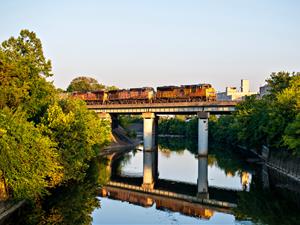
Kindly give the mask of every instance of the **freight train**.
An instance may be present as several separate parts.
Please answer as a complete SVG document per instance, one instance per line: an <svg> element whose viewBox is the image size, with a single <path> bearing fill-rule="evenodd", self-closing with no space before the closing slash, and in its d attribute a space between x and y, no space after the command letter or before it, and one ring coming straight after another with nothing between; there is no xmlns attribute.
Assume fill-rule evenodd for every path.
<svg viewBox="0 0 300 225"><path fill-rule="evenodd" d="M216 92L214 88L209 84L199 84L195 85L168 86L157 87L157 92L151 87L136 88L126 89L122 89L106 91L102 90L89 92L73 92L72 95L75 98L81 99L87 102L88 105L99 104L132 104L155 103L182 102L214 101L216 100Z"/></svg>

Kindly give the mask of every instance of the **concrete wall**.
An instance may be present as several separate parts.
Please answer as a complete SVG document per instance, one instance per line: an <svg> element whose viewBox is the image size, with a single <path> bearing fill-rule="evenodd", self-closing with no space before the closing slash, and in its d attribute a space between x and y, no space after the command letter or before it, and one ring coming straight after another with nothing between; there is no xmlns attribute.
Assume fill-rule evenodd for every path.
<svg viewBox="0 0 300 225"><path fill-rule="evenodd" d="M272 167L278 170L284 174L299 181L300 181L300 159L299 157L291 156L287 153L282 152L278 153L271 152L267 160L267 164Z"/></svg>

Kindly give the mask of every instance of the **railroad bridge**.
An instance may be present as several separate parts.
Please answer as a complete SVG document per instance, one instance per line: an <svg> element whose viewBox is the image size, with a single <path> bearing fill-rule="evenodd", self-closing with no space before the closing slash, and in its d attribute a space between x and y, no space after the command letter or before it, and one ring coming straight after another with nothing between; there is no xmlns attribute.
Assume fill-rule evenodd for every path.
<svg viewBox="0 0 300 225"><path fill-rule="evenodd" d="M144 162L144 166L143 189L153 189L156 173L153 169L153 163L146 163L153 161L157 154L152 154L157 151L158 119L160 115L166 114L171 115L182 114L193 115L197 115L198 119L198 149L199 163L199 170L204 171L202 172L198 183L199 193L206 195L208 191L207 184L207 166L208 144L208 120L210 114L217 114L215 115L228 114L234 112L237 102L229 101L218 101L214 102L186 102L164 103L127 104L110 104L88 105L88 109L96 111L102 118L106 118L111 120L112 127L113 129L118 127L118 115L123 114L142 114L143 120L143 128Z"/></svg>
<svg viewBox="0 0 300 225"><path fill-rule="evenodd" d="M198 119L198 156L207 156L208 152L208 120L210 114L220 115L225 114L229 114L235 111L237 103L236 101L216 101L214 102L184 102L162 103L129 104L110 104L88 105L87 106L90 110L94 110L96 113L100 114L102 118L107 118L111 119L112 127L113 129L118 127L118 115L123 114L142 114L144 126L143 136L144 140L144 150L149 151L153 150L157 144L157 135L158 117L163 114L172 115L184 114L189 115L197 115Z"/></svg>

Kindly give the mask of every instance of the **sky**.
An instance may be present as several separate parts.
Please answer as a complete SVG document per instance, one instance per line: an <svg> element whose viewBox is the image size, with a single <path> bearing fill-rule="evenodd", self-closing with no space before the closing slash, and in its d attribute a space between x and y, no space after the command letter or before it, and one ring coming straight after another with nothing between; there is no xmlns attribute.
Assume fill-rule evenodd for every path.
<svg viewBox="0 0 300 225"><path fill-rule="evenodd" d="M107 85L114 85L121 88L206 83L210 83L219 91L223 91L227 85L240 87L240 79L250 79L250 90L257 91L271 72L282 71L300 71L300 1L296 0L117 0L88 0L82 1L72 0L51 0L46 1L30 0L0 0L0 43L12 36L17 36L21 29L28 29L35 32L42 42L46 57L52 61L54 84L58 87L65 89L73 78L80 76L90 76Z"/></svg>

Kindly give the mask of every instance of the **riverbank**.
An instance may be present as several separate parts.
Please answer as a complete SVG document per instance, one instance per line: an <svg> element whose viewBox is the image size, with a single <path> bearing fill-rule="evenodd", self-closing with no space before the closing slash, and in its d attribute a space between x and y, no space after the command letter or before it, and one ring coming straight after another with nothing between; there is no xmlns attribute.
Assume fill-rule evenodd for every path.
<svg viewBox="0 0 300 225"><path fill-rule="evenodd" d="M121 127L118 127L112 131L112 138L111 136L112 141L110 145L106 147L100 152L99 156L104 156L116 153L127 152L125 151L131 150L137 146L142 142L142 140L138 138L132 139L134 138L130 138L126 135L126 131Z"/></svg>
<svg viewBox="0 0 300 225"><path fill-rule="evenodd" d="M0 225L4 225L7 218L18 210L24 205L26 201L24 200L20 201L16 203L13 203L8 201L2 202L0 202Z"/></svg>
<svg viewBox="0 0 300 225"><path fill-rule="evenodd" d="M300 182L300 158L298 157L291 157L288 153L282 152L275 153L269 150L269 148L265 146L262 146L262 149L259 154L259 151L254 149L249 149L244 146L239 145L238 147L241 151L250 153L258 157L267 167L277 171L278 172L298 182Z"/></svg>

